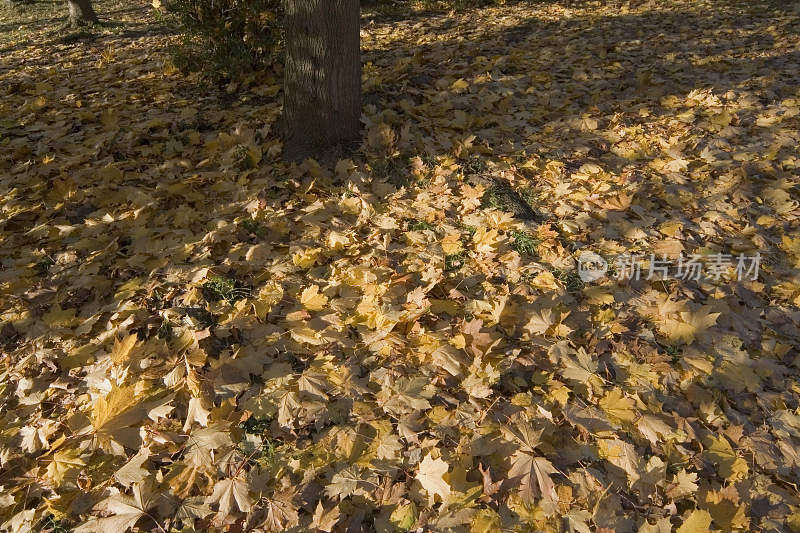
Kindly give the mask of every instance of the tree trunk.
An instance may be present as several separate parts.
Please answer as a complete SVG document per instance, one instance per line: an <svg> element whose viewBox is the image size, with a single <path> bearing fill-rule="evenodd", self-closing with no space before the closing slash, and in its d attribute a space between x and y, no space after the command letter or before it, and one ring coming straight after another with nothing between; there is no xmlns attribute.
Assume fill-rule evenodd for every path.
<svg viewBox="0 0 800 533"><path fill-rule="evenodd" d="M286 131L285 156L290 159L297 159L324 152L333 147L340 146L346 148L360 138L361 95L360 18L359 0L286 0L286 57L283 118Z"/></svg>
<svg viewBox="0 0 800 533"><path fill-rule="evenodd" d="M90 0L67 0L69 7L69 22L71 26L75 27L91 23L97 23L98 19Z"/></svg>

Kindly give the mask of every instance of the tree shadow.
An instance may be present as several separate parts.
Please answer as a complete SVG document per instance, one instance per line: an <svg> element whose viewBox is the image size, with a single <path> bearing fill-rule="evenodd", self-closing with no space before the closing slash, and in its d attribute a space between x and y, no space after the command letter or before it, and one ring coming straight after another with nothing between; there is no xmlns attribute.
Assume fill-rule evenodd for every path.
<svg viewBox="0 0 800 533"><path fill-rule="evenodd" d="M771 1L763 11L741 15L742 3L708 2L696 10L650 11L599 17L581 10L556 18L541 16L495 24L465 23L453 32L453 20L441 25L435 20L408 26L396 39L369 38L364 58L371 76L382 80L366 87L368 123L408 128L406 155L428 152L429 159L456 155L470 138L465 154L479 154L507 169L503 160L549 160L564 165L564 177L569 177L585 163L596 163L612 175L631 176L637 186L629 190L643 214L660 223L680 219L687 229L682 245L687 252L709 245L726 253L743 237L730 221L706 237L700 223L705 213L730 208L732 200L749 205L743 212L773 271L764 281L773 288L799 274L791 259L779 245L781 229L760 223L772 210L756 200L768 196L785 198L784 209L797 214L798 183L797 170L760 158L760 152L774 146L790 164L790 135L770 126L771 114L779 115L781 102L795 98L800 60L800 42L787 40L800 16L779 17L789 11L784 3ZM625 141L611 137L593 121L615 121L617 116L627 131L659 135L660 124L672 123L675 136L635 157L626 155ZM544 198L552 184L526 171L518 186L535 189ZM592 217L619 222L621 215L612 209L601 215L590 202L581 207L593 212ZM747 324L726 322L739 335L758 345ZM653 172L652 166L678 157L674 172ZM790 324L798 308L791 306L778 312ZM598 227L593 237L615 238L611 231ZM723 125L709 128L707 118L722 115ZM738 154L755 151L755 160L737 162ZM663 199L686 194L690 196L672 205ZM743 132L755 126L758 142ZM429 37L436 35L456 34L455 39ZM774 24L781 28L773 34L766 29ZM588 241L576 244L589 248L597 243ZM401 162L399 174L409 172ZM791 228L792 214L783 224ZM796 119L788 117L789 131ZM775 33L785 37L776 43Z"/></svg>
<svg viewBox="0 0 800 533"><path fill-rule="evenodd" d="M10 31L23 27L26 32L44 32L48 39L43 40L20 37L16 43L0 48L0 53L5 54L37 48L47 49L61 45L77 45L83 43L101 43L105 41L119 38L133 40L151 35L175 35L179 33L177 29L155 21L144 5L105 10L98 6L99 23L79 28L69 27L66 9L61 2L44 0L30 4L25 4L20 12L12 12L12 17L18 17L20 21L0 25L0 31ZM46 9L48 13L56 12L62 15L54 17L41 17L37 15L40 9ZM140 20L126 20L126 16L134 15L139 13L145 14ZM37 16L36 20L29 20L33 16Z"/></svg>

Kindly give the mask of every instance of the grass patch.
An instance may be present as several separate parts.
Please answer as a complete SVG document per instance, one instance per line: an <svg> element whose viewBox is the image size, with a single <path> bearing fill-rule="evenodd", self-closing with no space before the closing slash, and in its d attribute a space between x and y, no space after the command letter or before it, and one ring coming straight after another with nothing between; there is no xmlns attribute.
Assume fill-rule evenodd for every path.
<svg viewBox="0 0 800 533"><path fill-rule="evenodd" d="M385 179L390 183L397 187L404 187L411 186L415 184L419 185L418 180L410 178L411 174L407 162L398 157L384 157L374 159L368 163L370 169L372 173Z"/></svg>
<svg viewBox="0 0 800 533"><path fill-rule="evenodd" d="M157 337L164 340L168 341L172 339L174 335L173 328L172 324L168 320L164 319L162 323L157 332Z"/></svg>
<svg viewBox="0 0 800 533"><path fill-rule="evenodd" d="M411 219L408 224L409 231L422 231L426 230L435 231L437 227L425 221L413 219Z"/></svg>
<svg viewBox="0 0 800 533"><path fill-rule="evenodd" d="M240 425L240 427L245 433L261 435L268 432L272 422L271 418L252 416Z"/></svg>
<svg viewBox="0 0 800 533"><path fill-rule="evenodd" d="M466 257L464 252L460 252L462 253L446 255L445 260L445 272L454 272L460 270L464 265Z"/></svg>
<svg viewBox="0 0 800 533"><path fill-rule="evenodd" d="M537 248L541 241L528 233L515 230L511 232L512 241L511 246L515 250L521 255L536 256L537 254Z"/></svg>
<svg viewBox="0 0 800 533"><path fill-rule="evenodd" d="M518 191L521 198L530 206L536 205L540 203L540 201L534 188L530 187L525 187Z"/></svg>
<svg viewBox="0 0 800 533"><path fill-rule="evenodd" d="M580 292L585 286L585 282L580 277L577 270L566 271L558 269L554 269L552 272L555 278L564 284L568 292Z"/></svg>
<svg viewBox="0 0 800 533"><path fill-rule="evenodd" d="M242 285L235 279L223 276L212 276L204 283L202 291L205 299L212 302L225 301L232 304L239 300L246 297L250 294L250 290Z"/></svg>
<svg viewBox="0 0 800 533"><path fill-rule="evenodd" d="M267 235L268 231L261 223L255 220L251 219L246 219L238 223L239 226L248 233L255 235L262 238Z"/></svg>
<svg viewBox="0 0 800 533"><path fill-rule="evenodd" d="M256 435L262 438L260 447L255 448L251 448L240 446L241 451L247 455L251 464L257 464L269 468L274 467L279 455L278 450L281 443L268 437L272 420L272 418L252 416L239 426L245 434Z"/></svg>
<svg viewBox="0 0 800 533"><path fill-rule="evenodd" d="M484 209L495 209L508 212L513 212L514 209L504 192L499 186L492 186L486 190L481 200L481 207Z"/></svg>
<svg viewBox="0 0 800 533"><path fill-rule="evenodd" d="M56 520L53 515L49 515L40 522L38 531L42 533L68 533L72 531L72 528L66 520Z"/></svg>
<svg viewBox="0 0 800 533"><path fill-rule="evenodd" d="M460 164L462 172L465 176L485 173L488 169L488 165L484 157L476 155L473 155Z"/></svg>
<svg viewBox="0 0 800 533"><path fill-rule="evenodd" d="M666 355L670 357L671 364L676 364L679 362L680 358L683 353L683 349L678 345L664 344L659 343L659 345L663 350Z"/></svg>
<svg viewBox="0 0 800 533"><path fill-rule="evenodd" d="M34 268L38 276L43 276L49 273L49 268L56 264L53 259L47 256L45 258L35 264Z"/></svg>
<svg viewBox="0 0 800 533"><path fill-rule="evenodd" d="M541 216L531 207L529 199L524 197L509 185L498 182L501 180L495 180L495 184L487 189L482 198L481 207L485 209L496 209L507 212L513 213L515 217L525 220L535 220ZM531 191L527 191L528 196L531 197Z"/></svg>

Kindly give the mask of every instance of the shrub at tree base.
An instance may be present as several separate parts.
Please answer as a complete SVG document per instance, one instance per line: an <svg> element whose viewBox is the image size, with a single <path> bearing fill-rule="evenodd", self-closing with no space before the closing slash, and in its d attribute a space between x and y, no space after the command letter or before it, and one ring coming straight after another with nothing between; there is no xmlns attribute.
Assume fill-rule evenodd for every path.
<svg viewBox="0 0 800 533"><path fill-rule="evenodd" d="M172 49L174 65L184 72L201 72L213 79L222 80L236 79L247 73L271 63L282 49L283 39L283 0L169 0L163 2L163 8L167 16L173 20L181 30L183 37L181 44ZM392 12L436 10L467 9L482 6L503 4L506 0L361 0L364 9L387 9Z"/></svg>
<svg viewBox="0 0 800 533"><path fill-rule="evenodd" d="M203 72L214 79L234 79L261 66L268 64L275 58L282 39L281 0L171 0L163 4L166 14L179 25L183 33L183 42L172 50L174 64L180 69L187 72Z"/></svg>

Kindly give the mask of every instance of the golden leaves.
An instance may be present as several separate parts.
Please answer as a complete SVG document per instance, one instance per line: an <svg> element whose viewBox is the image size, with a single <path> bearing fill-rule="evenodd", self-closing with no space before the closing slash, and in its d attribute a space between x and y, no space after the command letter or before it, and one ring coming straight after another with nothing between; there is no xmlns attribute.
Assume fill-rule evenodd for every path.
<svg viewBox="0 0 800 533"><path fill-rule="evenodd" d="M133 527L140 519L148 514L148 510L155 505L157 501L149 484L134 484L131 496L120 494L113 495L102 501L102 505L111 515L103 518L93 518L73 531L80 533L119 533Z"/></svg>
<svg viewBox="0 0 800 533"><path fill-rule="evenodd" d="M740 503L738 492L734 486L730 486L718 491L709 491L706 496L705 506L712 518L715 525L725 531L741 530L746 529L750 526L750 520L747 516L745 506Z"/></svg>
<svg viewBox="0 0 800 533"><path fill-rule="evenodd" d="M82 458L79 450L68 448L60 448L53 453L50 458L50 462L47 467L46 471L46 475L56 486L60 485L69 474L86 465Z"/></svg>
<svg viewBox="0 0 800 533"><path fill-rule="evenodd" d="M688 473L684 468L676 474L672 483L667 487L666 492L669 497L678 500L691 495L697 491L698 487L697 482L699 476L695 473Z"/></svg>
<svg viewBox="0 0 800 533"><path fill-rule="evenodd" d="M712 312L713 307L709 306L704 306L696 310L683 311L679 313L679 318L666 318L660 325L660 330L669 340L686 344L692 343L696 338L704 333L715 324L721 313L717 312Z"/></svg>
<svg viewBox="0 0 800 533"><path fill-rule="evenodd" d="M552 309L541 309L539 310L534 310L529 314L530 318L527 323L523 327L524 330L533 335L543 335L556 323L556 319L554 318Z"/></svg>
<svg viewBox="0 0 800 533"><path fill-rule="evenodd" d="M794 265L796 268L800 268L800 237L790 237L787 235L783 235L781 239L781 248L791 255L794 259L795 262Z"/></svg>
<svg viewBox="0 0 800 533"><path fill-rule="evenodd" d="M615 388L610 391L599 401L599 405L609 416L612 421L623 422L633 422L637 417L637 411L635 407L636 403L633 399L624 397L621 389Z"/></svg>
<svg viewBox="0 0 800 533"><path fill-rule="evenodd" d="M600 455L606 459L612 464L624 470L627 475L629 483L632 484L641 478L640 466L640 458L632 444L619 439L602 439L598 441L598 447Z"/></svg>
<svg viewBox="0 0 800 533"><path fill-rule="evenodd" d="M431 406L428 400L434 394L434 387L424 377L417 377L413 378L401 378L394 383L387 386L380 391L377 396L378 405L379 405L388 412L399 414L428 409Z"/></svg>
<svg viewBox="0 0 800 533"><path fill-rule="evenodd" d="M511 458L512 466L509 472L509 478L519 478L520 496L529 503L533 503L535 499L541 497L550 509L558 502L558 498L553 481L550 475L558 472L552 464L545 457L536 457L518 450Z"/></svg>
<svg viewBox="0 0 800 533"><path fill-rule="evenodd" d="M301 304L307 309L311 311L319 311L325 308L328 302L328 297L319 292L319 287L316 285L311 285L302 291L300 298Z"/></svg>
<svg viewBox="0 0 800 533"><path fill-rule="evenodd" d="M252 507L252 500L249 494L248 485L244 480L236 478L229 478L218 481L215 485L213 492L206 500L206 504L218 504L218 515L222 518L229 516L235 505L238 510L242 512L249 512Z"/></svg>
<svg viewBox="0 0 800 533"><path fill-rule="evenodd" d="M60 68L51 72L35 38L8 58L44 67L32 83L20 63L2 71L0 174L10 177L0 199L0 238L4 252L0 274L3 427L0 455L25 475L3 488L2 528L36 529L51 515L70 524L85 517L84 531L193 528L337 530L345 528L463 530L632 529L647 532L766 529L798 525L796 497L781 482L800 465L794 352L800 299L796 135L798 115L791 54L756 62L748 46L761 38L758 20L770 20L771 48L793 51L797 40L783 28L792 16L763 7L717 5L702 13L716 32L692 23L698 6L653 0L660 22L657 41L640 40L654 22L632 7L623 18L599 2L571 5L556 1L537 6L537 26L484 46L498 28L513 28L533 14L524 4L369 25L363 33L371 106L365 106L365 144L347 160L283 164L277 126L280 86L270 73L253 73L238 99L186 98L187 79L152 53L162 38L116 39L112 66L76 45L47 44ZM613 265L605 278L587 283L575 271L575 257L587 246L609 258L628 253L665 257L762 252L761 279L736 281L731 267L721 279L621 279ZM510 186L535 211L535 220L523 220L491 193L495 177ZM211 302L203 287L212 272L231 281L228 297ZM724 43L722 57L699 53L708 39ZM90 510L81 490L106 499ZM610 81L631 78L640 92ZM769 514L754 513L762 499L770 502ZM119 87L117 66L132 78ZM735 64L736 84L725 71Z"/></svg>
<svg viewBox="0 0 800 533"><path fill-rule="evenodd" d="M462 78L460 78L453 82L450 87L454 92L459 93L465 91L469 87L469 83Z"/></svg>
<svg viewBox="0 0 800 533"><path fill-rule="evenodd" d="M330 533L340 518L340 511L338 506L335 506L328 510L325 509L321 501L319 501L314 513L311 527L323 532Z"/></svg>
<svg viewBox="0 0 800 533"><path fill-rule="evenodd" d="M91 422L98 446L109 453L120 455L124 454L124 447L131 449L137 448L140 441L138 428L134 427L147 414L140 404L141 400L136 393L135 386L115 387L105 396L97 398L92 411Z"/></svg>
<svg viewBox="0 0 800 533"><path fill-rule="evenodd" d="M448 255L452 255L460 253L463 249L461 239L461 235L457 233L449 233L442 239L441 244L444 253Z"/></svg>
<svg viewBox="0 0 800 533"><path fill-rule="evenodd" d="M138 343L138 336L135 334L131 334L124 338L122 341L115 339L113 350L110 355L112 360L115 364L121 365L129 359L134 349Z"/></svg>
<svg viewBox="0 0 800 533"><path fill-rule="evenodd" d="M502 240L496 229L489 229L485 227L479 227L473 236L472 239L475 249L478 253L490 253L494 251Z"/></svg>
<svg viewBox="0 0 800 533"><path fill-rule="evenodd" d="M322 252L322 248L306 248L294 252L292 256L292 262L297 266L301 268L308 268L314 265L318 260Z"/></svg>
<svg viewBox="0 0 800 533"><path fill-rule="evenodd" d="M736 481L745 478L749 471L747 462L737 456L727 439L723 436L715 437L710 435L706 443L708 447L704 452L704 456L718 467L718 473L724 479L731 481Z"/></svg>
<svg viewBox="0 0 800 533"><path fill-rule="evenodd" d="M57 303L53 308L42 316L42 320L51 328L69 328L78 324L79 322L75 315L76 311L75 309L62 309Z"/></svg>
<svg viewBox="0 0 800 533"><path fill-rule="evenodd" d="M708 511L702 510L696 510L691 512L678 529L676 533L705 533L709 531L712 519Z"/></svg>
<svg viewBox="0 0 800 533"><path fill-rule="evenodd" d="M270 281L263 286L259 291L256 298L253 302L254 311L257 317L261 320L265 320L267 315L275 304L279 302L283 296L284 290L280 283Z"/></svg>

